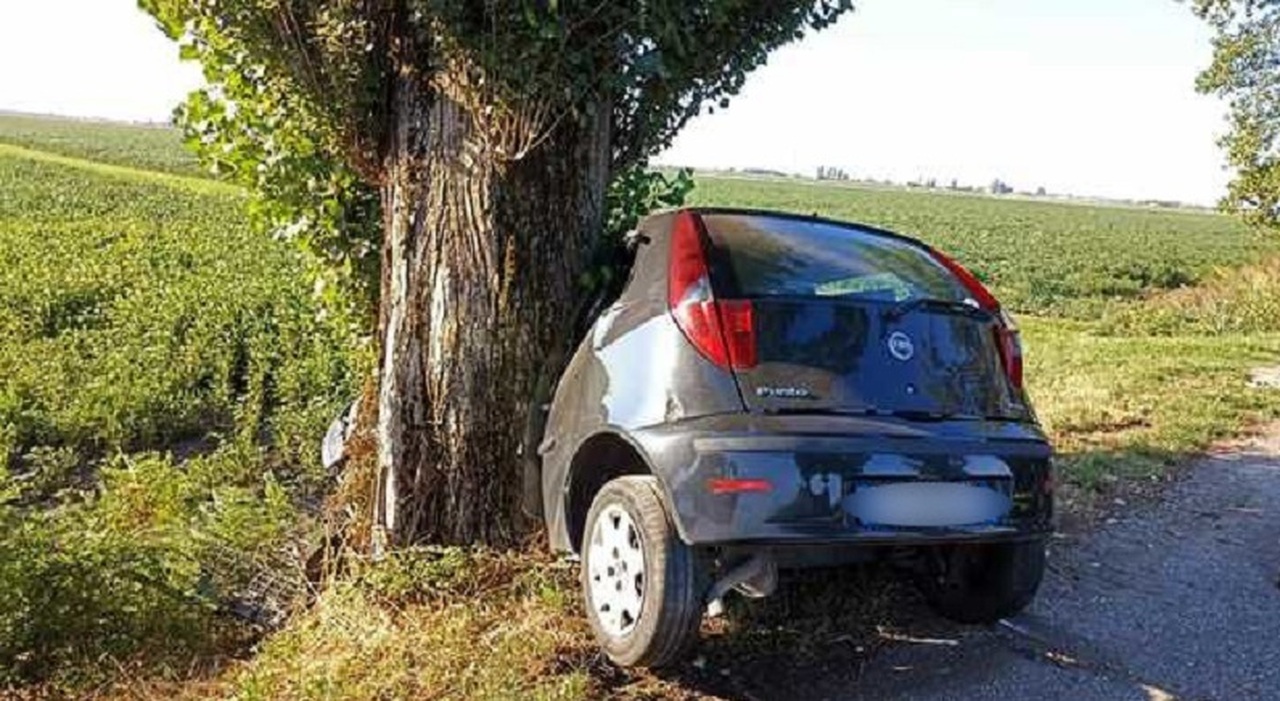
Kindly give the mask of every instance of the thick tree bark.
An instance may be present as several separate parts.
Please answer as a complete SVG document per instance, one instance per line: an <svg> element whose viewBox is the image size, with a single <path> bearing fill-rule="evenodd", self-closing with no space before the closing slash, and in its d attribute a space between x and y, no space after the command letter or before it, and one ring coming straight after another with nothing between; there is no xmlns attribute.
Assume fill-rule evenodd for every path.
<svg viewBox="0 0 1280 701"><path fill-rule="evenodd" d="M400 76L393 97L394 123L382 190L384 217L376 429L379 488L374 512L375 548L381 533L395 544L413 541L509 543L523 532L518 508L521 453L537 446L521 444L537 386L559 370L569 345L578 283L601 228L609 165L608 109L597 109L598 118L564 118L543 132L536 145L514 158L493 145L492 129L435 78L428 84L408 71Z"/></svg>

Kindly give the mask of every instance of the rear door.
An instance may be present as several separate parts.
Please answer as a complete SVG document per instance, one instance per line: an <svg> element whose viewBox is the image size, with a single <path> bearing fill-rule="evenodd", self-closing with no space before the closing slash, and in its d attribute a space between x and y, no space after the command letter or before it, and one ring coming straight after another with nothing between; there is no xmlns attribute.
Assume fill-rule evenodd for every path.
<svg viewBox="0 0 1280 701"><path fill-rule="evenodd" d="M751 300L757 352L756 365L734 370L747 408L758 411L887 413L921 418L1030 418L1019 392L1005 373L998 333L1001 321L990 311L983 310L961 282L919 243L851 226L815 220L755 214L705 212L702 216L710 243L711 275L716 298Z"/></svg>

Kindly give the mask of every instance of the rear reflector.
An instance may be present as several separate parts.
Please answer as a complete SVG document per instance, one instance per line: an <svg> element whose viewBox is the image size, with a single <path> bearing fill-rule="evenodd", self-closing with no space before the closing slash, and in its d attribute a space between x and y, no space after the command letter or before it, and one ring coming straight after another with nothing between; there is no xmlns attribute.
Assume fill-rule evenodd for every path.
<svg viewBox="0 0 1280 701"><path fill-rule="evenodd" d="M713 478L707 481L708 490L713 494L717 495L741 493L764 493L772 490L772 485L768 480L758 479L718 478Z"/></svg>
<svg viewBox="0 0 1280 701"><path fill-rule="evenodd" d="M756 346L753 309L750 300L731 300L717 301L714 296L704 250L701 221L694 212L682 211L676 215L671 234L668 276L668 302L670 311L679 328L699 353L716 366L726 369L746 369L756 365Z"/></svg>

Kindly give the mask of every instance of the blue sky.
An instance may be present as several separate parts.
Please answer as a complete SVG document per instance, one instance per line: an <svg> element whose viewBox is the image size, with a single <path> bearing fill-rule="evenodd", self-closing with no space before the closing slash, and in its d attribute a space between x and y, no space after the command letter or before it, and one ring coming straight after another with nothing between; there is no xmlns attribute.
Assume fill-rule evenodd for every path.
<svg viewBox="0 0 1280 701"><path fill-rule="evenodd" d="M1164 0L863 0L856 11L832 28L775 52L768 65L754 73L730 109L701 117L688 127L658 162L707 167L762 167L810 173L819 165L839 166L856 176L905 180L926 176L983 185L998 177L1022 188L1122 197L1157 197L1211 204L1222 192L1228 177L1214 139L1224 128L1222 104L1193 92L1194 75L1210 59L1209 33L1182 2ZM45 0L0 4L0 109L160 121L200 78L197 68L177 62L176 50L128 0Z"/></svg>

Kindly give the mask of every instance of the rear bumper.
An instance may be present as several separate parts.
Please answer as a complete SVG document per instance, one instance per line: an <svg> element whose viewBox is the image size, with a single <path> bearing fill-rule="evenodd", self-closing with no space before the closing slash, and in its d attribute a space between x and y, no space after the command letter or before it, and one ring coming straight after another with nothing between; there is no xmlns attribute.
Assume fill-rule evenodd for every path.
<svg viewBox="0 0 1280 701"><path fill-rule="evenodd" d="M1050 447L1038 428L1027 424L975 422L910 423L898 420L842 417L712 417L637 433L666 487L681 539L696 545L914 545L934 543L1015 540L1042 537L1051 530L1053 509ZM1002 506L963 525L888 525L871 521L867 499L878 486L940 481L964 489L980 489L984 499L998 493ZM748 480L752 491L718 491L713 486L724 480Z"/></svg>

